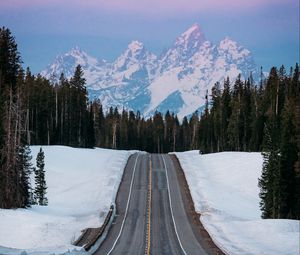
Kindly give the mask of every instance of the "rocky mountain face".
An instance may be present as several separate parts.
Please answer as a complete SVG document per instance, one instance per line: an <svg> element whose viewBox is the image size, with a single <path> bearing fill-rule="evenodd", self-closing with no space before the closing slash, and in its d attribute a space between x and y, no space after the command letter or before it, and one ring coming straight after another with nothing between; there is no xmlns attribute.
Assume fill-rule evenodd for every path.
<svg viewBox="0 0 300 255"><path fill-rule="evenodd" d="M235 41L227 37L216 45L206 39L199 25L195 24L177 38L172 46L159 57L148 51L142 43L137 41L132 41L127 48L115 61L111 63L91 57L79 48L75 48L61 56L57 56L53 63L40 73L55 82L63 72L68 79L73 75L76 66L80 64L85 72L90 99L99 98L105 108L112 106L140 111L146 117L151 115L157 110L163 112L169 110L177 114L181 118L203 108L206 91L210 92L212 86L217 82L222 82L228 76L233 82L240 73L244 79L252 73L254 77L258 73L250 51L246 49Z"/></svg>

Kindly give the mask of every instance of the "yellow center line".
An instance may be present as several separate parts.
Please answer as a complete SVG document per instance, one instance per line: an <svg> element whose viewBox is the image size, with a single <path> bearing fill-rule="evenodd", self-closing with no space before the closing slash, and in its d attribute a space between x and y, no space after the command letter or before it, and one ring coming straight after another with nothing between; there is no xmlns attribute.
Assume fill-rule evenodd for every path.
<svg viewBox="0 0 300 255"><path fill-rule="evenodd" d="M151 157L150 155L149 168L149 176L148 193L148 206L147 230L146 239L147 243L146 246L146 250L145 254L148 255L150 255L151 234L151 212L152 194L152 162Z"/></svg>

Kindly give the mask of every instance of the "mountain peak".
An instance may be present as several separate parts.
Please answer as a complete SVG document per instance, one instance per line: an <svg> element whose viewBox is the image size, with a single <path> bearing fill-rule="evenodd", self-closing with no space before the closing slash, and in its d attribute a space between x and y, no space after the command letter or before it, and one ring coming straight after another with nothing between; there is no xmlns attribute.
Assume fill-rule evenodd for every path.
<svg viewBox="0 0 300 255"><path fill-rule="evenodd" d="M181 36L185 36L187 37L191 35L193 33L201 33L202 35L202 31L200 25L197 23L195 23L183 33L182 34Z"/></svg>
<svg viewBox="0 0 300 255"><path fill-rule="evenodd" d="M134 40L128 45L128 49L129 49L134 52L140 50L144 48L144 44L142 42L135 40Z"/></svg>
<svg viewBox="0 0 300 255"><path fill-rule="evenodd" d="M195 23L178 37L176 40L175 45L185 44L187 46L188 43L192 41L195 45L201 44L206 40L204 35L199 24Z"/></svg>
<svg viewBox="0 0 300 255"><path fill-rule="evenodd" d="M76 46L72 48L71 49L67 54L70 53L68 54L74 55L72 54L78 55L84 53L79 46Z"/></svg>
<svg viewBox="0 0 300 255"><path fill-rule="evenodd" d="M219 45L219 49L225 51L242 51L247 54L250 53L249 51L244 48L244 47L240 45L234 40L227 36L222 40L220 41Z"/></svg>
<svg viewBox="0 0 300 255"><path fill-rule="evenodd" d="M227 36L222 40L220 41L220 45L237 45L237 42L230 37L228 36Z"/></svg>

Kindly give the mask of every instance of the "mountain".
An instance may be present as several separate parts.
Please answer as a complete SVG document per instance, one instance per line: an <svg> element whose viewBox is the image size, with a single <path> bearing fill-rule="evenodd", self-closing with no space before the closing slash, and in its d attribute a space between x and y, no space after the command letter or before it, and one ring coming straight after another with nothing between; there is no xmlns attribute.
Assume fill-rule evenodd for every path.
<svg viewBox="0 0 300 255"><path fill-rule="evenodd" d="M70 78L74 73L76 66L80 64L84 71L86 80L88 85L90 85L97 79L104 69L103 69L106 65L106 60L99 60L95 58L90 56L79 48L80 47L75 47L65 54L57 56L54 60L52 64L47 67L48 68L41 72L41 75L55 82L59 80L61 73L64 73L65 77Z"/></svg>
<svg viewBox="0 0 300 255"><path fill-rule="evenodd" d="M257 69L250 51L228 37L216 44L207 40L203 32L197 23L176 38L172 46L159 57L148 51L142 42L132 41L120 56L112 63L97 59L89 55L77 47L65 54L55 58L54 62L40 73L53 81L58 81L59 76L63 72L67 78L71 77L77 65L81 65L85 73L90 99L99 98L106 109L112 106L124 107L135 111L139 111L146 117L151 115L157 110L164 112L168 110L176 113L180 119L204 107L206 91L210 92L212 86L217 82L221 82L228 76L233 82L240 73L245 80L252 73L255 79L257 73Z"/></svg>

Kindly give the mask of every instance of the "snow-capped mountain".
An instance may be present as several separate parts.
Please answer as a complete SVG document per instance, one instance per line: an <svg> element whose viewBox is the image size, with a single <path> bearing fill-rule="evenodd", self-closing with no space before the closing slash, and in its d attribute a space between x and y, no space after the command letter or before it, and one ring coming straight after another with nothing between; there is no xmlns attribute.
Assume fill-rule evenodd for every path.
<svg viewBox="0 0 300 255"><path fill-rule="evenodd" d="M80 64L84 71L86 80L88 85L93 84L94 80L98 78L105 68L106 64L106 60L99 60L95 58L90 56L78 47L75 47L65 54L57 56L54 60L52 64L47 67L48 68L41 72L41 75L53 81L57 82L59 79L61 74L63 73L65 77L69 78L73 76L76 66Z"/></svg>
<svg viewBox="0 0 300 255"><path fill-rule="evenodd" d="M105 109L111 106L124 107L135 111L139 111L146 116L153 114L156 110L163 112L169 110L175 112L181 118L202 108L204 104L206 91L210 91L212 86L217 82L222 82L227 76L233 81L240 74L247 79L251 72L255 77L257 71L251 53L235 41L227 37L216 45L206 39L199 25L195 24L177 38L172 46L159 57L148 51L140 41L132 41L124 52L113 63L108 63L104 60L99 60L90 56L78 48L74 48L69 52L56 58L41 74L46 77L57 81L62 71L68 79L72 76L76 66L80 64L84 71L90 98L100 98Z"/></svg>

